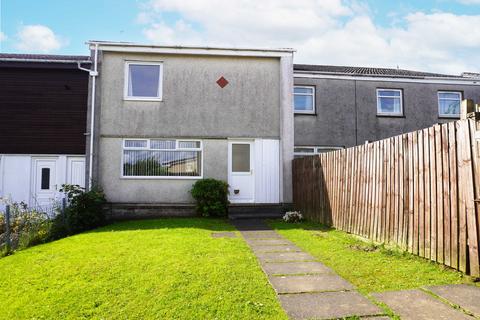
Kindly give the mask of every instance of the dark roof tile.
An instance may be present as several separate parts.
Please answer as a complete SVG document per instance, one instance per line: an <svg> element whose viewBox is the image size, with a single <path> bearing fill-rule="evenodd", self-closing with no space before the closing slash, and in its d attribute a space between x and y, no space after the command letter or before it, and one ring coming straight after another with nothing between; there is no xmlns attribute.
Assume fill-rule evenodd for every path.
<svg viewBox="0 0 480 320"><path fill-rule="evenodd" d="M384 68L362 67L343 66L321 65L294 64L294 70L300 72L312 72L322 74L348 75L353 76L361 76L384 77L414 78L431 78L429 77L438 78L460 78L463 76L457 75L448 75L444 74L407 70L402 69Z"/></svg>
<svg viewBox="0 0 480 320"><path fill-rule="evenodd" d="M56 62L60 62L73 61L71 62L80 61L85 61L90 60L90 56L70 55L58 55L36 54L20 54L4 53L0 53L0 61L27 61L50 62L54 63Z"/></svg>

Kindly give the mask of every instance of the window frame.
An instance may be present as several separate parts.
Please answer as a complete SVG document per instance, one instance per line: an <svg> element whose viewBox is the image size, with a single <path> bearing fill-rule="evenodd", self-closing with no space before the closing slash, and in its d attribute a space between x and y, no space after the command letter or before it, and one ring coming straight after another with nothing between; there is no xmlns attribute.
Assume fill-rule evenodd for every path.
<svg viewBox="0 0 480 320"><path fill-rule="evenodd" d="M127 101L163 101L163 61L134 61L130 60L125 62L124 73L124 90L123 99ZM150 65L159 66L159 76L158 93L158 97L152 97L130 96L128 95L129 79L129 75L130 65Z"/></svg>
<svg viewBox="0 0 480 320"><path fill-rule="evenodd" d="M441 90L437 92L437 97L438 113L438 117L440 118L453 119L458 119L460 118L461 110L461 103L463 99L463 92L461 91L447 90ZM459 115L443 114L441 112L440 99L441 101L440 94L442 94L443 93L455 93L460 95L460 106ZM453 99L448 99L442 98L442 100L451 100Z"/></svg>
<svg viewBox="0 0 480 320"><path fill-rule="evenodd" d="M325 152L319 152L319 150L331 149L332 151L329 152L346 149L344 147L326 146L302 146L298 145L294 146L294 156L299 156L301 157L318 155ZM313 152L295 152L296 148L313 149Z"/></svg>
<svg viewBox="0 0 480 320"><path fill-rule="evenodd" d="M404 115L403 96L403 91L402 89L392 88L377 88L376 91L376 98L377 112L377 116L401 117L405 116ZM380 102L380 98L395 98L397 97L383 96L379 93L382 91L390 91L399 92L400 94L399 98L400 100L400 112L382 112L381 109Z"/></svg>
<svg viewBox="0 0 480 320"><path fill-rule="evenodd" d="M294 113L297 114L302 114L315 115L316 113L316 90L315 86L301 85L294 85L293 96L293 105ZM312 96L312 110L296 110L295 107L295 96L297 95L308 96ZM295 92L295 88L305 88L312 89L312 94L296 94Z"/></svg>
<svg viewBox="0 0 480 320"><path fill-rule="evenodd" d="M133 180L137 179L158 180L198 180L203 179L204 161L204 145L203 140L199 139L166 138L123 138L122 141L121 152L121 156L120 175L121 179L126 179ZM200 176L124 176L124 150L134 150L157 151L200 151L201 161ZM175 140L175 149L151 149L151 140ZM125 147L126 140L140 140L142 141L147 140L147 148L139 147ZM179 143L180 141L195 142L200 142L200 148L178 148Z"/></svg>

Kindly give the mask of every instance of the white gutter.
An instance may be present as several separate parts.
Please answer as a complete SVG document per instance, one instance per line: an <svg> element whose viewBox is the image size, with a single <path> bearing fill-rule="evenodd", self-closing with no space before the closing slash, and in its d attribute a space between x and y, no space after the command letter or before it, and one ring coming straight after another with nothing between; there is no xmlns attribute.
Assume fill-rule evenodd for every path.
<svg viewBox="0 0 480 320"><path fill-rule="evenodd" d="M93 70L82 68L80 62L77 63L79 69L85 71L89 72L89 74L92 78L91 100L90 127L90 134L89 155L89 164L88 173L89 171L88 180L88 190L90 190L92 186L93 174L93 154L94 134L95 106L96 78L98 75L97 67L98 57L98 44L95 44L94 48L95 52L94 53Z"/></svg>

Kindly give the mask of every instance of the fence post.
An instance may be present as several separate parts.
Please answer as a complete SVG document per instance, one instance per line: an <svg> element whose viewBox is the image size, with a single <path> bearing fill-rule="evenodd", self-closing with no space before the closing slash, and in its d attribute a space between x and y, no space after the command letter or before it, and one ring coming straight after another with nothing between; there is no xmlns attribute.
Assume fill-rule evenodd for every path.
<svg viewBox="0 0 480 320"><path fill-rule="evenodd" d="M10 205L6 205L5 215L6 231L6 247L7 253L9 253L11 249L11 241L10 222Z"/></svg>

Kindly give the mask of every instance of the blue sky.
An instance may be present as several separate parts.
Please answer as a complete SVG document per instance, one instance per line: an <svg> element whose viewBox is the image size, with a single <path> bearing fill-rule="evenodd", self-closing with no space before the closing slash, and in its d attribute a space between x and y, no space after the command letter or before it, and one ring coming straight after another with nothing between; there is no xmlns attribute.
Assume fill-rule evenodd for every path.
<svg viewBox="0 0 480 320"><path fill-rule="evenodd" d="M442 72L457 73L468 70L479 72L480 67L476 52L480 52L480 0L379 1L375 0L299 0L294 2L285 0L259 2L254 0L235 1L217 0L82 0L77 1L55 0L0 0L0 52L40 52L56 54L88 54L85 41L91 39L170 44L220 45L258 47L292 47L297 49L296 62L305 63L379 66L410 68Z"/></svg>

